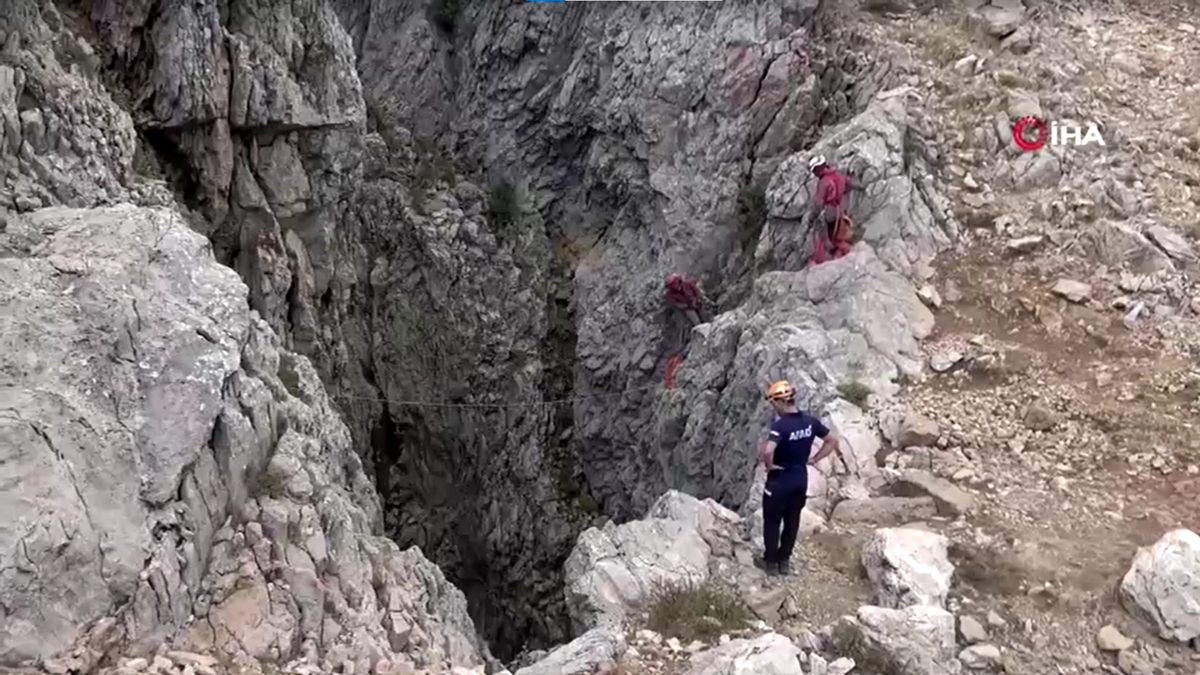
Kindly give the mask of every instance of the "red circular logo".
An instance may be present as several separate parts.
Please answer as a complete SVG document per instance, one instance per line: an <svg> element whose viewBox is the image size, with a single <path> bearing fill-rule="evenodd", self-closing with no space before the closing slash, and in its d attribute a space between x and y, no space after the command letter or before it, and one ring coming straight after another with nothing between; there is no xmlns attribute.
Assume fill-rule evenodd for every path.
<svg viewBox="0 0 1200 675"><path fill-rule="evenodd" d="M1022 150L1029 151L1041 148L1046 145L1048 134L1046 124L1040 118L1032 116L1023 116L1012 125L1012 137L1015 144ZM1027 130L1031 130L1035 133L1032 139L1025 136Z"/></svg>

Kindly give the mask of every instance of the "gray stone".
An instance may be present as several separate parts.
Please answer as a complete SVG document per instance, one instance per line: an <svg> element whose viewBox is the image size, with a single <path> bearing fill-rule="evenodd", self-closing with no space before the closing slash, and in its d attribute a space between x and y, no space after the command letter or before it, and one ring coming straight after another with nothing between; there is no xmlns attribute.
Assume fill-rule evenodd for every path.
<svg viewBox="0 0 1200 675"><path fill-rule="evenodd" d="M1120 595L1125 608L1163 639L1182 643L1200 637L1200 536L1188 530L1179 529L1168 533L1152 546L1140 548L1121 584Z"/></svg>
<svg viewBox="0 0 1200 675"><path fill-rule="evenodd" d="M1153 225L1146 230L1147 236L1172 259L1188 262L1193 262L1197 260L1197 254L1193 245L1181 234L1171 229L1161 225Z"/></svg>
<svg viewBox="0 0 1200 675"><path fill-rule="evenodd" d="M762 389L771 379L788 378L797 389L797 402L811 412L833 411L856 429L838 461L848 469L871 472L874 462L869 451L879 440L849 408L834 403L837 384L855 380L879 395L892 395L902 374L921 371L919 339L932 329L933 317L902 277L888 271L868 247L859 245L845 258L798 272L770 272L759 277L750 296L738 309L721 315L696 331L685 366L676 373L675 389L658 400L656 433L653 464L672 468L672 486L687 493L706 494L749 515L756 509L745 501L753 479L746 463L746 448L756 447L770 414L762 400ZM627 489L644 490L654 483L648 479Z"/></svg>
<svg viewBox="0 0 1200 675"><path fill-rule="evenodd" d="M1059 279L1051 289L1053 293L1070 301L1076 303L1082 303L1086 301L1090 298L1092 290L1092 285L1069 279Z"/></svg>
<svg viewBox="0 0 1200 675"><path fill-rule="evenodd" d="M966 668L974 670L988 670L993 669L1000 663L1001 657L1000 651L996 646L988 644L978 644L967 647L959 653L958 658Z"/></svg>
<svg viewBox="0 0 1200 675"><path fill-rule="evenodd" d="M971 513L975 507L974 496L946 480L925 471L909 469L903 472L891 485L892 494L899 497L930 497L935 501L939 515L954 517Z"/></svg>
<svg viewBox="0 0 1200 675"><path fill-rule="evenodd" d="M1131 648L1134 644L1134 641L1123 634L1114 626L1110 625L1106 625L1097 632L1096 640L1098 648L1104 651L1120 651Z"/></svg>
<svg viewBox="0 0 1200 675"><path fill-rule="evenodd" d="M1038 401L1033 401L1026 409L1024 413L1023 420L1024 425L1031 430L1038 431L1048 431L1054 429L1059 423L1059 415L1045 404Z"/></svg>
<svg viewBox="0 0 1200 675"><path fill-rule="evenodd" d="M967 615L963 615L959 617L959 634L965 643L969 645L984 642L988 639L988 634L986 629L978 620L971 616Z"/></svg>
<svg viewBox="0 0 1200 675"><path fill-rule="evenodd" d="M1093 255L1101 262L1108 265L1127 265L1137 273L1146 274L1175 269L1170 257L1152 242L1147 236L1128 226L1106 221L1102 221L1089 226L1082 232L1081 239L1089 251Z"/></svg>
<svg viewBox="0 0 1200 675"><path fill-rule="evenodd" d="M1020 0L993 0L988 4L977 9L985 23L984 27L988 34L994 37L1003 38L1012 34L1017 30L1024 18L1025 10Z"/></svg>
<svg viewBox="0 0 1200 675"><path fill-rule="evenodd" d="M753 639L738 639L692 656L690 666L684 675L735 675L746 672L762 675L804 675L798 658L800 651L789 639L776 633L768 633Z"/></svg>
<svg viewBox="0 0 1200 675"><path fill-rule="evenodd" d="M570 642L555 649L537 663L518 669L514 675L590 675L598 670L602 664L616 660L625 652L626 643L623 631L617 626L601 626L588 631Z"/></svg>
<svg viewBox="0 0 1200 675"><path fill-rule="evenodd" d="M959 675L962 666L955 658L955 631L953 615L941 608L929 606L914 606L901 610L864 606L852 617L843 617L833 628L833 640L840 652L852 651L876 669L901 675Z"/></svg>
<svg viewBox="0 0 1200 675"><path fill-rule="evenodd" d="M872 586L874 604L884 607L897 609L909 606L944 606L955 567L947 558L948 542L943 535L914 528L888 528L874 531L863 546L862 562Z"/></svg>
<svg viewBox="0 0 1200 675"><path fill-rule="evenodd" d="M936 421L914 411L910 411L905 414L900 426L897 446L901 449L916 446L935 446L941 434L939 426Z"/></svg>

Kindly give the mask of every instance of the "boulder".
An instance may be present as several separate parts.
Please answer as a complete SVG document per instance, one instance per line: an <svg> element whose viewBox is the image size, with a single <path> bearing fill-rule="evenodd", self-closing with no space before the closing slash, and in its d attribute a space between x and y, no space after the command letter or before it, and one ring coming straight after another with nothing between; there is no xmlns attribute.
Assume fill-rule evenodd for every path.
<svg viewBox="0 0 1200 675"><path fill-rule="evenodd" d="M1178 642L1186 642L1200 637L1200 536L1189 530L1180 529L1168 533L1152 546L1140 548L1121 584L1120 591L1123 606L1163 639Z"/></svg>
<svg viewBox="0 0 1200 675"><path fill-rule="evenodd" d="M801 651L789 639L776 633L768 633L757 638L732 640L722 645L693 655L685 675L741 675L748 672L757 675L804 675L798 659Z"/></svg>
<svg viewBox="0 0 1200 675"><path fill-rule="evenodd" d="M984 21L984 28L989 35L999 38L1004 38L1014 33L1021 25L1025 15L1025 8L1020 0L991 0L991 2L979 8L978 12Z"/></svg>
<svg viewBox="0 0 1200 675"><path fill-rule="evenodd" d="M963 671L956 657L954 616L942 608L930 606L914 606L900 610L864 605L853 617L843 617L833 628L833 641L839 652L848 655L859 664L870 664L876 671L892 673L896 675L957 675Z"/></svg>
<svg viewBox="0 0 1200 675"><path fill-rule="evenodd" d="M590 628L606 618L623 621L628 608L644 605L657 586L669 584L702 582L708 579L708 566L711 549L694 527L681 521L659 519L633 520L618 527L610 522L603 528L590 528L582 533L564 567L568 607L577 630Z"/></svg>
<svg viewBox="0 0 1200 675"><path fill-rule="evenodd" d="M1101 221L1085 228L1081 235L1081 240L1092 255L1104 264L1117 266L1128 265L1135 273L1146 274L1174 270L1174 265L1169 256L1158 247L1145 235L1130 226L1108 221Z"/></svg>
<svg viewBox="0 0 1200 675"><path fill-rule="evenodd" d="M973 670L994 670L1001 662L1001 652L996 646L989 644L976 644L968 647L961 651L958 656L959 661L966 667Z"/></svg>
<svg viewBox="0 0 1200 675"><path fill-rule="evenodd" d="M1130 648L1134 646L1134 641L1120 632L1115 626L1110 625L1106 625L1098 631L1096 638L1097 647L1102 651L1119 652Z"/></svg>
<svg viewBox="0 0 1200 675"><path fill-rule="evenodd" d="M1091 285L1086 283L1064 278L1057 281L1051 290L1054 294L1074 303L1083 303L1090 299L1092 291Z"/></svg>
<svg viewBox="0 0 1200 675"><path fill-rule="evenodd" d="M1171 229L1161 225L1153 225L1146 230L1147 236L1168 256L1172 259L1184 262L1194 262L1198 259L1195 247L1181 234Z"/></svg>
<svg viewBox="0 0 1200 675"><path fill-rule="evenodd" d="M939 516L956 517L972 512L976 506L973 495L944 479L922 470L909 469L903 472L891 485L892 494L899 497L917 497L928 496L934 500Z"/></svg>
<svg viewBox="0 0 1200 675"><path fill-rule="evenodd" d="M986 641L988 637L987 629L974 617L967 615L963 615L959 617L959 634L965 643L969 645Z"/></svg>
<svg viewBox="0 0 1200 675"><path fill-rule="evenodd" d="M619 626L606 625L591 629L573 640L553 650L546 656L534 664L518 669L514 675L591 675L601 670L603 664L616 661L626 651L626 642L623 630Z"/></svg>
<svg viewBox="0 0 1200 675"><path fill-rule="evenodd" d="M876 456L882 445L879 431L874 426L869 416L859 406L840 398L827 403L825 410L828 416L830 428L837 430L841 439L838 452L828 457L816 466L827 477L834 475L848 477L866 478L879 473ZM815 440L812 452L818 453L823 444L819 438Z"/></svg>
<svg viewBox="0 0 1200 675"><path fill-rule="evenodd" d="M937 422L915 411L908 411L901 421L896 445L901 449L916 446L935 446L941 435L940 429Z"/></svg>
<svg viewBox="0 0 1200 675"><path fill-rule="evenodd" d="M889 528L875 531L864 544L862 562L873 589L873 604L889 608L900 608L917 605L942 606L949 591L954 568L947 556L947 540L943 535L915 528Z"/></svg>
<svg viewBox="0 0 1200 675"><path fill-rule="evenodd" d="M646 514L646 518L677 521L689 525L694 528L708 545L712 555L730 557L734 555L734 550L742 541L744 522L740 516L711 499L701 500L676 490L670 490L658 499Z"/></svg>

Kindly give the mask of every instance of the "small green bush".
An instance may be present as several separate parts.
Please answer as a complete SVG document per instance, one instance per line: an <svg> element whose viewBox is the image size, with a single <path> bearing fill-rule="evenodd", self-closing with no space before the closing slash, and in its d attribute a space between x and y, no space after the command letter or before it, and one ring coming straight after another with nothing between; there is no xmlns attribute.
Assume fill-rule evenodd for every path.
<svg viewBox="0 0 1200 675"><path fill-rule="evenodd" d="M867 401L872 392L868 386L856 380L840 383L836 388L841 397L861 408L866 408Z"/></svg>
<svg viewBox="0 0 1200 675"><path fill-rule="evenodd" d="M669 637L675 637L686 643L696 640L711 641L723 634L745 628L753 617L751 611L734 593L711 582L703 583L686 582L663 585L653 591L648 608L647 628Z"/></svg>

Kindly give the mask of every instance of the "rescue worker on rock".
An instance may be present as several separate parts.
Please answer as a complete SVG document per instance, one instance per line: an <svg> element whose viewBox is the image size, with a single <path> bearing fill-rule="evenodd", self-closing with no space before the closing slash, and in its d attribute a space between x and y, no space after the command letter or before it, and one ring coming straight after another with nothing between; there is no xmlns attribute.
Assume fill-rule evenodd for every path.
<svg viewBox="0 0 1200 675"><path fill-rule="evenodd" d="M798 409L795 402L795 390L787 380L773 382L768 388L765 397L775 410L777 417L771 425L767 441L759 450L759 460L768 470L762 501L764 550L760 565L769 574L791 574L790 562L800 528L802 510L806 504L807 493L808 465L816 464L839 448L839 437L837 432L828 428L817 419ZM821 438L823 442L819 452L810 457L814 438Z"/></svg>
<svg viewBox="0 0 1200 675"><path fill-rule="evenodd" d="M810 172L819 179L815 196L810 206L809 223L819 223L810 265L818 264L844 256L850 249L849 241L851 224L845 202L846 191L861 189L861 184L851 176L837 171L830 166L824 156L817 155L809 160Z"/></svg>
<svg viewBox="0 0 1200 675"><path fill-rule="evenodd" d="M683 312L693 328L701 323L701 315L704 310L704 298L697 281L686 277L678 273L673 272L667 275L664 285L664 298L670 305Z"/></svg>
<svg viewBox="0 0 1200 675"><path fill-rule="evenodd" d="M680 326L682 333L669 349L672 354L667 361L664 371L664 383L667 388L673 387L674 374L683 361L691 329L703 322L706 301L697 281L673 272L667 275L664 284L664 298L669 305L678 310L686 317L688 325Z"/></svg>

